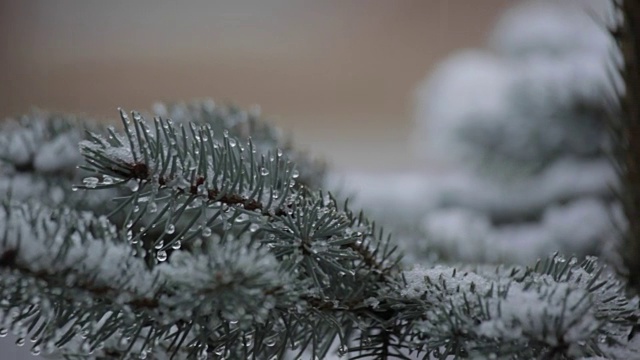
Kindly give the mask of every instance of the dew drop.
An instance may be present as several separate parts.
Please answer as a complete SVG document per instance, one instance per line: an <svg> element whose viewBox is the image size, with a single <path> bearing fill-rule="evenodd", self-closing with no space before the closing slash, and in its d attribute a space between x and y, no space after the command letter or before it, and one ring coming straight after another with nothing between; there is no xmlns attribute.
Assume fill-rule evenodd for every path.
<svg viewBox="0 0 640 360"><path fill-rule="evenodd" d="M166 227L165 232L168 234L173 234L175 231L175 225L173 224L168 224Z"/></svg>
<svg viewBox="0 0 640 360"><path fill-rule="evenodd" d="M133 219L130 219L130 221L129 219L125 225L125 228L130 229L133 225Z"/></svg>
<svg viewBox="0 0 640 360"><path fill-rule="evenodd" d="M292 178L296 179L297 178L299 177L299 170L297 169L293 169L291 174Z"/></svg>
<svg viewBox="0 0 640 360"><path fill-rule="evenodd" d="M204 227L202 230L202 236L207 237L211 236L212 235L212 231L211 228L207 227Z"/></svg>
<svg viewBox="0 0 640 360"><path fill-rule="evenodd" d="M31 350L31 354L35 356L38 356L41 352L41 350L39 346L34 346Z"/></svg>
<svg viewBox="0 0 640 360"><path fill-rule="evenodd" d="M156 213L158 209L157 204L153 201L148 204L148 211L151 213Z"/></svg>
<svg viewBox="0 0 640 360"><path fill-rule="evenodd" d="M339 347L338 351L338 355L341 357L345 355L348 351L348 350L347 346L343 345Z"/></svg>
<svg viewBox="0 0 640 360"><path fill-rule="evenodd" d="M222 356L225 351L225 347L223 345L216 347L213 351L215 355Z"/></svg>
<svg viewBox="0 0 640 360"><path fill-rule="evenodd" d="M272 347L275 346L276 342L275 339L265 339L264 341L264 345L268 347Z"/></svg>
<svg viewBox="0 0 640 360"><path fill-rule="evenodd" d="M162 250L157 253L157 257L158 261L163 262L167 260L167 252Z"/></svg>
<svg viewBox="0 0 640 360"><path fill-rule="evenodd" d="M73 186L72 185L71 190L74 192L78 191L78 187L77 186Z"/></svg>
<svg viewBox="0 0 640 360"><path fill-rule="evenodd" d="M259 225L257 224L251 224L249 228L249 231L253 233L257 231L259 229Z"/></svg>
<svg viewBox="0 0 640 360"><path fill-rule="evenodd" d="M262 169L261 167L260 173L262 176L266 176L269 175L269 171L268 169L263 167Z"/></svg>
<svg viewBox="0 0 640 360"><path fill-rule="evenodd" d="M120 346L127 346L129 344L130 340L130 338L126 337L122 337L119 342Z"/></svg>
<svg viewBox="0 0 640 360"><path fill-rule="evenodd" d="M245 338L245 346L249 347L253 345L253 337L249 335L248 334Z"/></svg>
<svg viewBox="0 0 640 360"><path fill-rule="evenodd" d="M134 192L138 191L139 187L138 181L132 180L127 184L130 189Z"/></svg>
<svg viewBox="0 0 640 360"><path fill-rule="evenodd" d="M103 179L102 183L106 185L110 185L113 184L114 181L112 177L105 175L104 177L103 175Z"/></svg>
<svg viewBox="0 0 640 360"><path fill-rule="evenodd" d="M8 329L6 328L0 328L0 337L6 337L8 333Z"/></svg>
<svg viewBox="0 0 640 360"><path fill-rule="evenodd" d="M235 220L236 223L241 223L245 222L249 220L249 216L245 214L241 214L237 216Z"/></svg>
<svg viewBox="0 0 640 360"><path fill-rule="evenodd" d="M172 244L172 248L176 250L180 249L181 247L181 242L182 241L178 240L176 241Z"/></svg>
<svg viewBox="0 0 640 360"><path fill-rule="evenodd" d="M235 139L231 138L228 139L229 142L229 146L233 148L234 147L237 145L237 141Z"/></svg>
<svg viewBox="0 0 640 360"><path fill-rule="evenodd" d="M22 347L20 346L24 346L25 342L25 338L23 337L18 337L16 341L16 345Z"/></svg>
<svg viewBox="0 0 640 360"><path fill-rule="evenodd" d="M154 247L159 250L160 249L164 246L164 241L162 240L160 240Z"/></svg>
<svg viewBox="0 0 640 360"><path fill-rule="evenodd" d="M82 180L82 181L84 185L88 188L94 188L98 185L99 181L99 179L95 177L87 177Z"/></svg>

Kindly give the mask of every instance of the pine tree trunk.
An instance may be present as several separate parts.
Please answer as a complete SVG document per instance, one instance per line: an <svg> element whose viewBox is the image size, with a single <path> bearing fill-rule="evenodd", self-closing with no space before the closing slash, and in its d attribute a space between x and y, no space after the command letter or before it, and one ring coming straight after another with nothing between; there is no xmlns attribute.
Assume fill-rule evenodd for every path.
<svg viewBox="0 0 640 360"><path fill-rule="evenodd" d="M623 19L615 34L621 52L623 63L620 72L625 88L619 99L620 103L620 116L614 120L614 141L615 155L619 168L622 188L620 193L625 216L628 222L628 226L625 235L621 254L629 276L629 285L640 293L640 61L640 3L636 0L623 0L619 5Z"/></svg>

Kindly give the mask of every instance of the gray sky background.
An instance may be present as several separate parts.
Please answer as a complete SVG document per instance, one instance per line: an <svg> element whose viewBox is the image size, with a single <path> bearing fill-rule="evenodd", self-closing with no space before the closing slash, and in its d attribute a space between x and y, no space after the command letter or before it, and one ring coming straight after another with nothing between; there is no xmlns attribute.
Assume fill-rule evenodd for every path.
<svg viewBox="0 0 640 360"><path fill-rule="evenodd" d="M499 15L513 0L408 0L386 1L241 0L176 2L167 0L153 1L41 0L19 1L0 1L0 82L0 117L22 113L32 107L77 112L105 118L115 118L118 105L130 109L148 109L154 100L185 100L201 97L212 97L218 101L230 101L243 106L260 104L265 115L294 135L299 145L325 157L339 168L380 171L412 168L412 159L407 141L410 132L414 89L435 65L456 49L482 46L487 33Z"/></svg>

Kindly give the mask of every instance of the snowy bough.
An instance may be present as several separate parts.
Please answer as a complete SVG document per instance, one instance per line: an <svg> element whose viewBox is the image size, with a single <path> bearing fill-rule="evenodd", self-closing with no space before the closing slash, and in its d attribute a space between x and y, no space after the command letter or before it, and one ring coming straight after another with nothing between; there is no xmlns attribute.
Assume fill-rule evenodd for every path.
<svg viewBox="0 0 640 360"><path fill-rule="evenodd" d="M253 114L205 101L187 105L157 106L154 121L146 121L141 114L120 112L124 131L96 126L68 117L34 113L3 127L0 133L2 204L0 211L0 336L15 333L18 346L30 346L33 353L68 359L272 359L341 357L351 359L480 358L541 358L558 359L597 356L612 358L636 357L633 332L638 319L637 300L626 295L623 283L594 258L565 258L556 254L530 267L483 267L403 264L392 238L360 212L322 189L322 165L293 149L280 133Z"/></svg>

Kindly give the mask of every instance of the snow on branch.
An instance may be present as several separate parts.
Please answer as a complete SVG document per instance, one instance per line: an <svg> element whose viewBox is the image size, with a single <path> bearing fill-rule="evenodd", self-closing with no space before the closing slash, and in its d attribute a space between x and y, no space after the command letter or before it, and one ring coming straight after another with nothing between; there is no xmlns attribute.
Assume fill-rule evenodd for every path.
<svg viewBox="0 0 640 360"><path fill-rule="evenodd" d="M342 333L335 328L351 310L358 309L381 288L396 282L400 257L384 232L362 214L351 211L346 203L341 207L331 194L307 188L296 180L301 174L282 149L258 150L250 137L246 142L233 136L226 130L216 134L211 124L182 123L156 118L150 128L139 113L128 114L120 111L125 130L123 136L110 128L107 139L99 134L88 134L89 139L79 143L87 164L83 168L97 175L84 178L78 189L97 190L112 188L128 189L125 196L115 199L119 204L116 210L124 219L120 234L153 271L180 262L185 253L192 254L188 261L195 261L199 253L214 253L238 266L234 255L246 247L268 253L291 277L289 287L276 287L266 293L284 291L297 298L295 305L272 304L281 310L266 313L271 317L288 313L293 309L304 316L294 328L308 330L301 333L302 351L318 341L307 337L317 337L316 331L328 333L316 350L325 355L334 338ZM223 335L218 339L207 339L200 342L209 348L223 346L232 353L247 351L238 348L236 343ZM255 314L261 308L251 300L252 306L245 308L238 306L239 313ZM265 327L260 336L273 337ZM184 301L192 306L196 298L192 296ZM253 323L246 325L255 330L256 320L252 318ZM279 344L287 343L280 333ZM257 258L251 262L253 267L260 263ZM186 282L183 286L190 288L193 284ZM233 277L232 288L238 279Z"/></svg>
<svg viewBox="0 0 640 360"><path fill-rule="evenodd" d="M137 327L151 327L156 332L153 339L167 337L172 326L183 323L200 324L210 330L232 324L245 327L249 324L268 322L273 307L287 307L296 293L287 274L283 273L278 262L264 249L259 249L241 241L216 247L213 252L195 255L185 252L178 252L171 263L163 263L150 271L142 258L134 256L134 251L106 218L69 210L53 210L33 204L24 205L6 204L0 211L0 232L4 236L0 248L0 268L3 286L1 312L10 316L2 321L6 326L17 327L28 325L33 330L36 324L41 327L32 335L36 340L34 346L45 347L49 351L79 337L78 327L85 329L82 338L90 339L79 344L87 352L99 347L118 352L129 351L120 344L99 320L108 317L118 319L116 338L121 340L132 336L128 331ZM143 352L158 351L156 344L144 340L137 351ZM64 313L76 310L76 316L66 319ZM168 346L165 350L178 350Z"/></svg>
<svg viewBox="0 0 640 360"><path fill-rule="evenodd" d="M259 146L250 138L237 137L224 127L247 122L205 121L197 116L217 114L206 107L188 111L202 122L175 122L157 117L150 126L139 113L121 113L125 131L87 132L80 144L86 176L76 179L74 195L103 200L94 194L106 193L112 200L104 208L84 211L46 202L3 199L0 216L0 336L11 330L19 336L18 345L31 336L34 353L56 354L71 359L92 357L175 359L246 359L325 358L335 351L351 358L407 358L412 353L427 357L472 357L481 355L571 358L577 356L602 356L619 351L637 322L637 300L626 297L622 285L592 258L580 263L555 256L533 267L483 268L437 266L404 271L393 239L362 213L350 209L348 201L340 204L332 194L297 181L304 176L286 150ZM265 137L261 143L269 143L270 133L257 131Z"/></svg>
<svg viewBox="0 0 640 360"><path fill-rule="evenodd" d="M126 200L136 202L133 210L144 215L146 208L161 209L138 236L131 238L134 242L161 222L166 233L154 242L163 250L179 241L183 243L203 234L209 234L219 227L222 233L227 230L229 221L247 225L245 231L270 233L281 241L263 240L283 256L290 256L295 249L294 263L298 264L306 254L320 262L324 253L331 254L332 249L340 255L340 261L324 261L339 273L354 273L350 266L345 266L341 261L353 262L354 254L344 252L349 249L361 258L362 263L381 272L391 268L395 262L389 258L394 249L388 245L388 239L360 214L356 215L347 208L341 209L330 195L309 191L295 184L299 173L281 150L261 154L256 151L251 140L244 144L224 131L221 141L216 140L214 132L209 125L200 126L190 123L189 130L182 124L176 126L169 120L155 119L154 130L149 129L139 113L133 113L133 123L125 112L121 112L126 137L112 132L108 140L97 135L79 144L88 164L85 169L102 174L102 180L95 177L84 178L84 189L102 189L133 182L132 190L135 194ZM196 216L191 215L192 223L168 242L164 238L175 233L176 223L188 208L197 212ZM130 229L143 218L134 212L127 223ZM158 198L171 199L159 207L156 202Z"/></svg>
<svg viewBox="0 0 640 360"><path fill-rule="evenodd" d="M232 105L222 105L215 102L211 99L202 99L189 102L168 103L156 103L153 107L154 115L167 119L172 119L174 123L186 125L193 123L201 126L206 125L211 127L212 131L218 134L218 140L226 130L230 136L235 137L244 142L250 138L258 153L266 153L275 149L280 149L287 154L288 159L294 163L299 171L299 175L296 182L311 188L319 188L324 185L326 166L323 161L294 146L292 139L284 134L282 130L270 124L261 114L260 106L253 106L247 111Z"/></svg>
<svg viewBox="0 0 640 360"><path fill-rule="evenodd" d="M624 343L637 318L637 299L630 300L626 297L624 285L613 277L605 267L592 258L580 262L574 257L568 259L555 255L530 268L497 269L493 274L485 269L467 270L445 266L438 266L428 269L419 267L405 272L407 286L402 292L403 296L412 299L418 299L426 310L425 319L415 326L421 335L413 342L428 349L438 348L451 355L462 348L464 353L477 355L491 353L503 356L523 356L527 358L562 356L604 356L612 344Z"/></svg>
<svg viewBox="0 0 640 360"><path fill-rule="evenodd" d="M79 193L72 191L72 184L88 174L76 167L82 163L82 157L76 144L84 137L84 128L93 131L100 131L101 127L89 121L67 115L62 115L41 111L34 111L15 119L8 119L0 124L0 199L25 200L35 200L48 205L66 205L74 208L104 212L104 201L113 196L112 192L104 192L95 196L86 197Z"/></svg>

